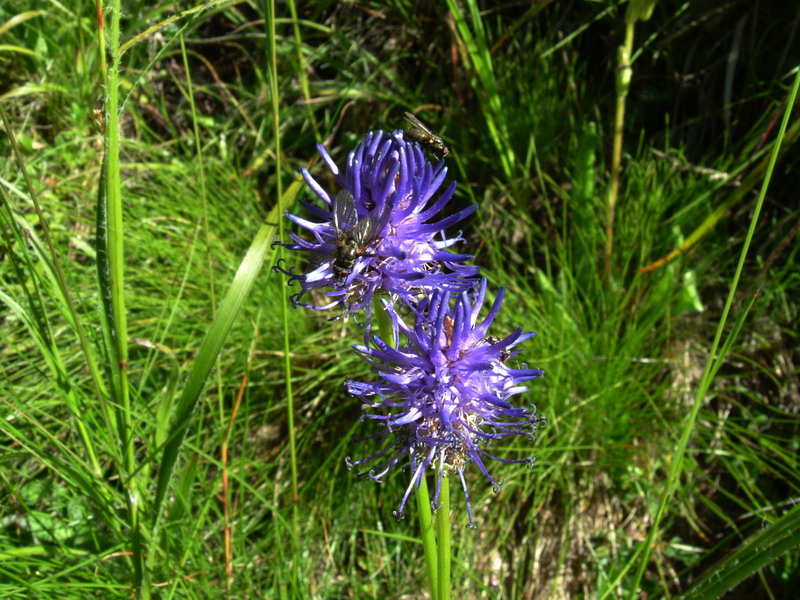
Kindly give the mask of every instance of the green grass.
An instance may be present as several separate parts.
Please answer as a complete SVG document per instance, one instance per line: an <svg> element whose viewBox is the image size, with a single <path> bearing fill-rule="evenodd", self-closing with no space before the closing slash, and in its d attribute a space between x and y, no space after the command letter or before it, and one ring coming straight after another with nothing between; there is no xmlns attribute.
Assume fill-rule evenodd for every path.
<svg viewBox="0 0 800 600"><path fill-rule="evenodd" d="M799 18L778 3L761 17L670 2L658 3L650 20L635 25L631 87L627 94L611 262L605 260L618 48L624 41L626 4L597 3L478 6L475 2L271 5L243 2L104 5L105 59L100 48L96 6L33 1L0 3L0 107L6 115L0 146L0 490L0 598L425 598L428 583L414 510L401 522L391 516L407 484L401 473L381 485L355 481L344 460L368 452L359 404L342 391L343 379L372 376L348 347L361 339L358 326L287 306L285 278L273 272L282 211L303 212L297 200L312 198L297 177L302 165L335 190L313 145L323 141L339 164L369 129L402 127L402 111L411 110L442 134L451 149L448 178L459 181L454 206L480 205L466 226L464 251L473 253L493 289L509 288L496 331L536 330L521 359L547 372L523 398L549 417L533 448L537 466L495 465L491 471L507 482L498 495L476 470L468 475L478 529L470 530L459 486L453 487L452 598L713 597L787 598L800 579L795 500L800 492L797 343L800 318L796 197L797 119L779 135L800 54L787 41ZM532 449L520 441L492 448L503 457L526 457ZM777 139L781 141L770 183L760 195ZM119 125L102 113L118 102ZM686 250L666 264L652 265L678 248Z"/></svg>

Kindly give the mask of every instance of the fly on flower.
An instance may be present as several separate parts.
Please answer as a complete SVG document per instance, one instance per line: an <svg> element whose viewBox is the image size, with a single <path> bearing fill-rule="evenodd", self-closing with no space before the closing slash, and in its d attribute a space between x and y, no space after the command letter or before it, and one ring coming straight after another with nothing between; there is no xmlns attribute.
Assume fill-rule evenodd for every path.
<svg viewBox="0 0 800 600"><path fill-rule="evenodd" d="M511 356L511 352L506 349L500 351L499 358L502 363L506 363ZM494 335L490 335L485 338L486 343L489 345L493 345L498 344L501 340L500 338Z"/></svg>
<svg viewBox="0 0 800 600"><path fill-rule="evenodd" d="M409 112L405 112L405 119L412 125L412 129L408 130L404 132L404 137L413 142L417 142L424 149L432 153L440 153L443 158L449 154L449 150L444 143L441 137L434 133L417 118L416 116Z"/></svg>
<svg viewBox="0 0 800 600"><path fill-rule="evenodd" d="M341 170L322 145L317 148L340 190L336 195L325 190L305 168L302 172L308 186L321 202L321 206L303 200L299 203L317 220L287 213L287 219L310 234L305 237L293 231L286 232L291 241L275 243L311 255L307 270L301 274L277 264L275 269L289 276L290 283L299 283L301 290L291 297L293 305L325 311L339 306L349 316L361 311L365 313L365 336L368 332L374 298L382 296L391 303L406 303L437 288L457 292L472 288L479 267L467 264L472 255L451 252L454 246L464 241L460 231L449 235L445 232L472 214L478 206L473 205L446 216L443 210L453 197L456 186L455 181L439 192L448 171L443 162L433 164L427 159L421 145L405 139L403 130L389 133L380 131L370 132L348 156L345 169ZM323 292L311 303L303 302L304 296L313 291Z"/></svg>
<svg viewBox="0 0 800 600"><path fill-rule="evenodd" d="M375 256L367 253L370 247L375 244L388 221L392 209L387 204L379 214L375 214L377 208L373 209L369 214L362 219L358 219L358 214L353 195L346 190L341 190L334 199L333 208L333 220L336 237L336 250L334 255L333 268L338 284L343 286L360 256Z"/></svg>

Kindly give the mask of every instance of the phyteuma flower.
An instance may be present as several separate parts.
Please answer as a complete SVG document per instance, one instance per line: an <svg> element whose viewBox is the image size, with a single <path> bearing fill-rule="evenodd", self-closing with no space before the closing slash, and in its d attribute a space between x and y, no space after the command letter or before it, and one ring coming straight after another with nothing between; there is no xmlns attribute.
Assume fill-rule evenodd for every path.
<svg viewBox="0 0 800 600"><path fill-rule="evenodd" d="M447 171L443 161L435 165L427 161L423 150L417 143L405 140L403 131L397 130L390 134L379 131L369 133L348 158L344 176L322 145L317 146L322 158L342 189L336 194L329 193L303 168L303 175L310 188L324 203L324 208L300 202L321 221L315 222L287 213L289 220L312 233L313 239L306 240L294 233L287 233L293 242L285 244L287 248L313 253L312 270L298 275L292 270L278 269L300 284L301 290L292 297L293 304L319 310L340 306L349 314L365 308L369 315L375 293L384 292L393 298L409 298L427 289L464 290L475 285L478 267L464 264L472 256L448 252L449 247L463 240L461 234L448 238L443 231L473 213L478 206L472 205L444 219L438 216L453 196L457 184L451 183L437 199L433 197L444 181ZM326 287L332 288L324 294L332 300L320 307L301 301L308 291Z"/></svg>
<svg viewBox="0 0 800 600"><path fill-rule="evenodd" d="M484 278L477 292L457 294L451 308L452 293L439 290L417 305L415 324L411 328L395 315L395 325L409 343L395 350L377 336L372 335L373 347L355 346L356 350L374 367L380 379L376 382L346 382L349 393L365 400L362 420L371 419L379 423L380 431L364 439L381 439L380 450L374 455L355 461L347 459L349 469L381 458L381 463L358 476L379 481L408 454L412 479L394 515L401 517L410 492L430 468L437 473L437 483L432 504L437 507L442 477L457 473L464 491L471 527L475 524L463 470L473 462L498 492L501 485L488 471L484 459L488 458L507 463L533 463L534 458L506 459L491 455L487 449L494 440L523 434L534 440L537 427L545 425L545 417L537 412L534 405L516 409L508 399L529 389L523 383L544 375L540 369L512 368L512 360L519 352L510 350L534 335L518 329L504 338L486 335L500 308L505 294L502 288L485 318L478 323L478 315L485 299L486 283Z"/></svg>

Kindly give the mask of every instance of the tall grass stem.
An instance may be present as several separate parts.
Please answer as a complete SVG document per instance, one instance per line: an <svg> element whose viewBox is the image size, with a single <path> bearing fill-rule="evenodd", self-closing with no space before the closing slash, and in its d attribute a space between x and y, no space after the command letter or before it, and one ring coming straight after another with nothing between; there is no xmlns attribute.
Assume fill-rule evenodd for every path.
<svg viewBox="0 0 800 600"><path fill-rule="evenodd" d="M211 237L209 226L208 202L204 160L199 129L199 119L197 113L190 67L188 61L183 32L178 34L187 87L186 94L189 103L192 120L195 149L197 160L196 164L201 197L203 230L205 239L207 264L209 279L209 293L212 310L212 316L216 311L215 282L213 266L213 259L211 249Z"/></svg>
<svg viewBox="0 0 800 600"><path fill-rule="evenodd" d="M298 17L297 8L295 0L288 0L288 4L291 16L297 56L297 69L303 95L305 102L306 113L316 141L320 142L320 135L312 107L311 96L305 57L303 53L303 41Z"/></svg>
<svg viewBox="0 0 800 600"><path fill-rule="evenodd" d="M675 489L684 466L683 461L691 434L704 398L719 367L725 359L726 353L717 354L730 310L736 296L736 291L770 182L779 152L800 87L800 67L796 72L792 88L787 101L784 115L779 132L772 150L770 161L766 171L760 193L753 212L748 230L709 354L694 400L691 410L685 421L679 442L671 462L666 487L653 520L635 576L630 598L635 598L649 558L659 527ZM729 337L724 348L729 349L732 341ZM738 327L732 332L731 337L738 331Z"/></svg>
<svg viewBox="0 0 800 600"><path fill-rule="evenodd" d="M95 0L95 4L97 16L98 34L98 51L100 63L100 70L104 86L107 82L107 68L106 53L105 34L104 13L103 0Z"/></svg>
<svg viewBox="0 0 800 600"><path fill-rule="evenodd" d="M117 421L124 465L123 474L127 491L126 498L133 553L134 583L142 598L149 598L150 594L143 567L143 553L139 517L141 498L137 483L134 446L133 419L128 376L128 339L124 284L124 230L121 191L120 142L119 108L120 34L121 0L112 0L109 48L112 60L107 75L107 85L105 97L105 132L106 232L110 295L111 315L105 315L111 335L109 353L111 359L112 387L114 399L122 412Z"/></svg>
<svg viewBox="0 0 800 600"><path fill-rule="evenodd" d="M230 474L228 462L228 448L233 426L246 390L249 377L258 344L259 337L256 333L253 338L246 370L242 378L228 422L221 445L222 483L223 487L223 511L225 524L224 539L225 565L228 586L229 588L233 578L232 555L231 497L230 488Z"/></svg>
<svg viewBox="0 0 800 600"><path fill-rule="evenodd" d="M181 30L178 35L187 88L186 96L189 103L192 121L198 179L199 183L202 211L202 227L204 236L209 296L212 316L216 314L216 299L211 236L209 226L209 216L206 180L203 154L199 128L199 120L195 100L191 71L185 45L184 35ZM215 369L217 397L220 426L224 423L224 393L225 387L222 377L222 371L219 358L217 358L217 368Z"/></svg>
<svg viewBox="0 0 800 600"><path fill-rule="evenodd" d="M286 407L290 462L292 502L292 579L293 585L298 586L303 579L300 574L300 555L298 547L300 532L298 509L299 499L296 441L292 379L292 369L290 349L288 309L289 300L286 286L281 286L281 313L283 336L284 373L286 385ZM276 31L276 16L274 0L268 0L265 4L265 26L267 38L267 74L270 91L271 111L275 152L275 173L276 189L279 199L282 195L282 182L280 114L280 100L278 84L278 77ZM279 218L279 240L285 241L284 219ZM285 256L285 247L280 245L279 254L281 261ZM295 594L300 590L295 586Z"/></svg>
<svg viewBox="0 0 800 600"><path fill-rule="evenodd" d="M619 187L626 98L629 90L632 73L630 62L633 50L634 30L634 22L626 22L624 46L619 47L616 86L616 102L613 135L612 159L607 203L605 244L604 257L604 272L606 284L610 281L612 268L614 228Z"/></svg>
<svg viewBox="0 0 800 600"><path fill-rule="evenodd" d="M505 178L509 180L513 178L516 158L512 145L508 143L508 136L502 101L494 71L488 40L483 24L481 10L475 0L466 0L466 10L455 0L447 0L447 5L454 22L456 31L466 51L466 59L471 65L484 93L479 95L479 101L484 104L482 113L485 119L489 135L495 147Z"/></svg>

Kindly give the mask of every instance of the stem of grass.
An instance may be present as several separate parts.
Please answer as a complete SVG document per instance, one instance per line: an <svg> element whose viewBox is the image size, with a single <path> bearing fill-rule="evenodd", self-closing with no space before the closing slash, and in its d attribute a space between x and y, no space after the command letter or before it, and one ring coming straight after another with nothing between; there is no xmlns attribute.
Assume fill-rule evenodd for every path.
<svg viewBox="0 0 800 600"><path fill-rule="evenodd" d="M127 321L124 292L124 236L122 211L119 127L120 20L121 14L121 0L111 0L111 21L109 46L112 60L107 75L106 104L106 132L105 149L107 216L106 226L109 274L111 303L111 315L106 315L111 335L109 352L115 401L122 412L118 420L119 440L122 446L123 466L123 476L126 480L128 516L133 552L134 584L143 599L150 597L143 567L143 553L139 517L140 494L137 485L134 448L133 423L128 377Z"/></svg>
<svg viewBox="0 0 800 600"><path fill-rule="evenodd" d="M483 17L477 2L470 0L465 1L466 8L454 0L447 0L447 5L454 22L456 32L463 43L467 57L485 93L480 95L481 102L485 102L482 113L485 119L490 139L494 143L501 166L506 179L512 179L516 160L513 148L508 142L508 136L505 128L504 111L494 72L487 36L483 24Z"/></svg>
<svg viewBox="0 0 800 600"><path fill-rule="evenodd" d="M223 498L223 512L225 524L224 540L225 562L225 567L227 578L227 585L229 592L233 579L232 556L231 498L230 485L230 471L228 463L228 446L234 423L240 407L242 399L246 390L250 372L258 343L257 333L253 338L246 372L244 374L234 402L222 442L221 452Z"/></svg>
<svg viewBox="0 0 800 600"><path fill-rule="evenodd" d="M104 17L103 0L95 0L98 26L98 48L100 64L100 69L102 77L102 82L107 83L107 70L106 53L105 36Z"/></svg>
<svg viewBox="0 0 800 600"><path fill-rule="evenodd" d="M619 189L619 179L621 163L622 140L624 128L625 104L632 74L630 63L633 48L634 30L634 22L626 22L625 39L623 46L619 48L616 87L617 94L613 136L612 160L607 204L605 249L604 254L604 270L606 283L610 281L613 249L614 226L616 207Z"/></svg>
<svg viewBox="0 0 800 600"><path fill-rule="evenodd" d="M215 283L211 249L211 237L209 229L208 202L204 163L198 123L199 122L194 99L193 87L190 68L188 61L183 32L178 35L187 87L186 96L189 103L192 119L194 140L197 159L197 169L203 212L203 229L205 240L207 260L207 265L209 276L209 293L212 311L212 315L216 313Z"/></svg>
<svg viewBox="0 0 800 600"><path fill-rule="evenodd" d="M293 533L292 548L292 580L296 596L299 592L299 583L302 579L300 572L298 543L300 538L298 507L299 500L293 394L291 357L290 352L287 286L280 286L282 296L281 303L284 349L284 371L286 384L287 420L289 443L292 501L292 529ZM276 161L276 191L279 198L283 196L282 187L280 120L280 99L279 95L275 21L275 0L265 2L265 26L267 38L267 72L270 91L272 119ZM284 219L279 218L279 239L285 242ZM280 260L285 258L285 247L279 246Z"/></svg>
<svg viewBox="0 0 800 600"><path fill-rule="evenodd" d="M320 136L317 124L313 113L305 59L303 52L302 38L295 0L288 0L288 4L291 15L297 55L297 63L298 77L300 81L309 122L314 133L315 141L320 142Z"/></svg>

